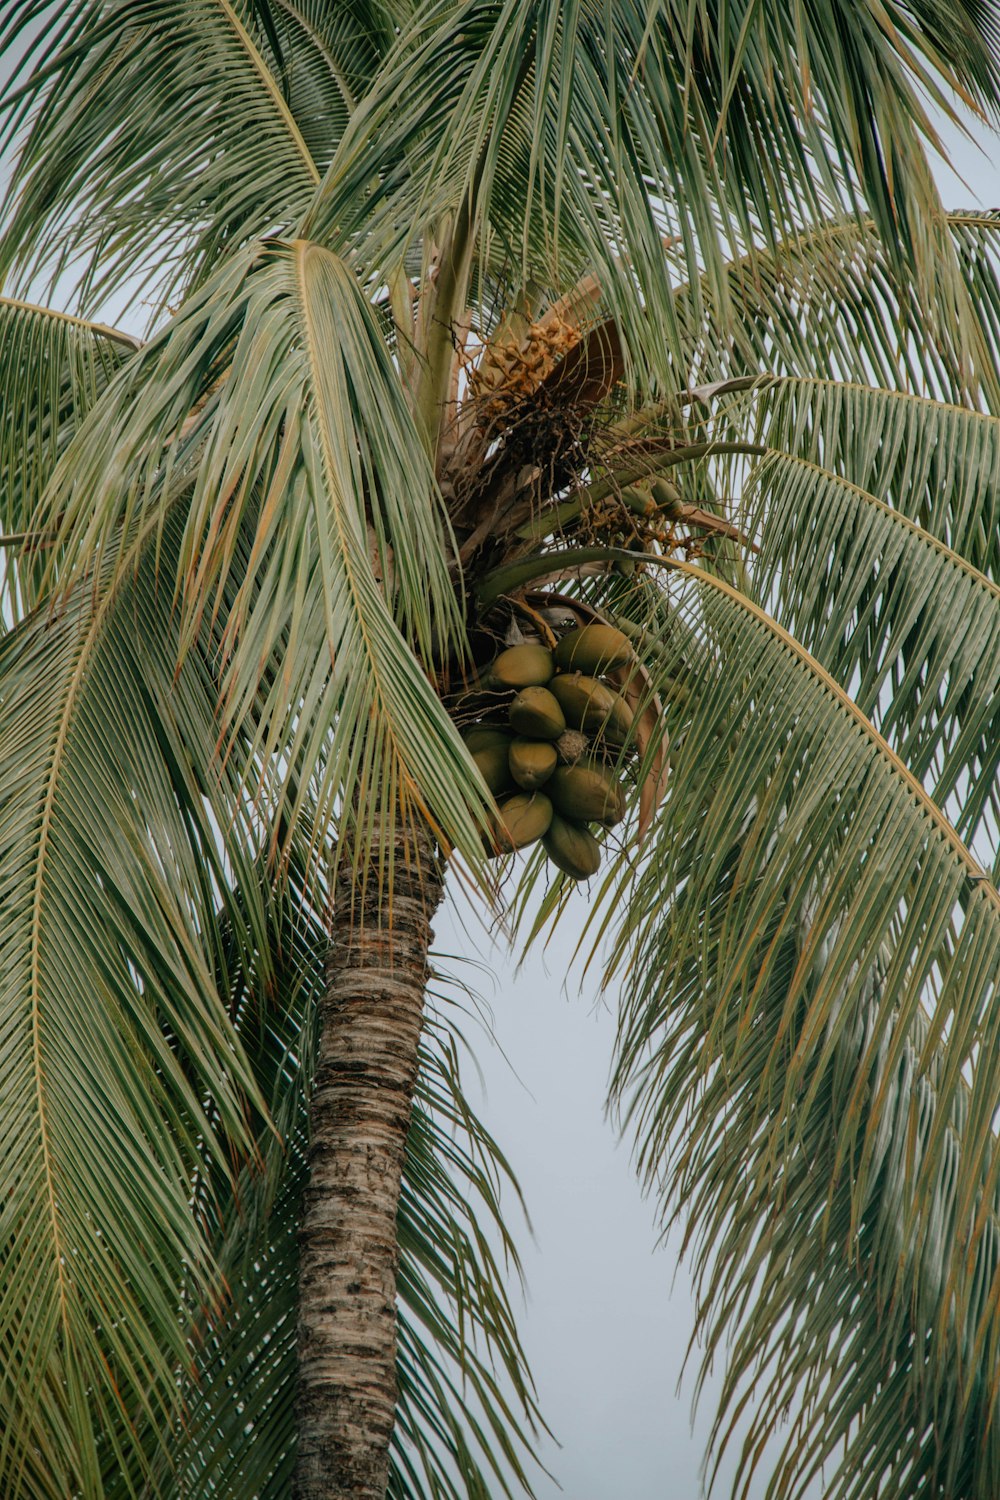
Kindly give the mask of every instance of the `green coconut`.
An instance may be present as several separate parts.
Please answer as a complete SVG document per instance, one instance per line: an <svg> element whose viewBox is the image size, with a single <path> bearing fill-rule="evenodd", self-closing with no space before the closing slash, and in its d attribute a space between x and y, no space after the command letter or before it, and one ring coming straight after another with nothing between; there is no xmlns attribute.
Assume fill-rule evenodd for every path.
<svg viewBox="0 0 1000 1500"><path fill-rule="evenodd" d="M505 739L502 743L486 746L473 752L472 757L490 791L496 796L512 788L514 783L510 773L508 754L509 739Z"/></svg>
<svg viewBox="0 0 1000 1500"><path fill-rule="evenodd" d="M509 742L508 758L509 768L514 781L525 790L534 790L543 785L555 771L558 760L557 748L553 742L521 738L515 738Z"/></svg>
<svg viewBox="0 0 1000 1500"><path fill-rule="evenodd" d="M518 689L533 686L545 686L556 672L552 653L540 644L526 643L510 647L499 654L489 669L488 680L491 686Z"/></svg>
<svg viewBox="0 0 1000 1500"><path fill-rule="evenodd" d="M529 686L516 695L509 709L509 721L518 736L532 739L557 740L567 727L564 713L557 700L547 688L542 686Z"/></svg>
<svg viewBox="0 0 1000 1500"><path fill-rule="evenodd" d="M551 800L541 792L523 792L506 799L500 807L496 823L496 843L500 852L508 853L531 844L543 836L547 832L553 818L553 806Z"/></svg>
<svg viewBox="0 0 1000 1500"><path fill-rule="evenodd" d="M599 843L587 828L563 818L555 812L549 827L542 839L543 845L550 860L562 871L575 880L587 879L596 873L600 865L601 853Z"/></svg>
<svg viewBox="0 0 1000 1500"><path fill-rule="evenodd" d="M596 821L611 827L622 819L625 809L625 799L620 785L607 774L593 766L579 764L558 767L546 788L557 812L571 821L580 822Z"/></svg>
<svg viewBox="0 0 1000 1500"><path fill-rule="evenodd" d="M563 671L579 671L586 674L599 675L616 667L623 666L633 660L634 654L628 638L615 627L595 622L568 632L561 637L553 653L556 666Z"/></svg>

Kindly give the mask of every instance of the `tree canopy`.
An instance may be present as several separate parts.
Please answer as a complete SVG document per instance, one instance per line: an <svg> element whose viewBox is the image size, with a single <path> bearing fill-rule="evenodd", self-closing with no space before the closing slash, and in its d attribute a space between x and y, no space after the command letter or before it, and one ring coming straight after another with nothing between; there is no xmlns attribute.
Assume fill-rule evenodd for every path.
<svg viewBox="0 0 1000 1500"><path fill-rule="evenodd" d="M1000 957L1000 288L996 214L945 212L932 181L930 105L998 114L1000 17L994 5L546 0L140 0L11 0L0 19L0 56L10 68L0 127L10 178L0 222L0 1110L6 1126L0 1192L0 1490L14 1497L288 1495L294 1463L298 1253L317 1030L331 932L363 924L342 891L377 886L386 912L419 833L482 901L532 934L559 920L571 884L540 847L497 865L495 802L460 731L480 716L489 661L509 641L556 643L570 623L612 622L635 654L612 682L635 716L623 745L597 750L628 809L603 846L585 934L621 1007L612 1096L647 1188L688 1224L707 1351L728 1357L716 1449L751 1410L736 1493L786 1410L795 1409L768 1495L797 1497L821 1469L830 1500L914 1495L987 1500L1000 1476L1000 1174L997 974ZM398 1209L398 1402L389 1495L484 1496L529 1489L536 1406L495 1244L512 1254L509 1164L461 1088L462 994L432 983Z"/></svg>

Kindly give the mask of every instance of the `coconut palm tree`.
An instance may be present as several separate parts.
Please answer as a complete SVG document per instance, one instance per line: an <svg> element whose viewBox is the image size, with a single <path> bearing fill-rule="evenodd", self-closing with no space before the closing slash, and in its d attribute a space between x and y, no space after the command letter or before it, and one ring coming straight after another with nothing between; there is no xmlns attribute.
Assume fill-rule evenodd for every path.
<svg viewBox="0 0 1000 1500"><path fill-rule="evenodd" d="M714 1448L739 1438L739 1491L783 1415L793 1412L768 1494L798 1496L820 1471L829 1496L993 1496L1000 1471L1000 1154L997 1150L1000 797L1000 285L992 214L945 215L928 170L926 99L997 109L997 10L966 0L919 5L347 0L9 0L0 19L8 189L0 248L0 523L5 561L0 669L0 1247L0 1488L5 1496L488 1496L528 1490L538 1413L504 1285L506 1161L461 1088L464 994L430 949L446 875L529 937L558 921L582 864L553 838L513 857L514 817L471 734L505 722L512 695L491 664L511 645L572 661L587 625L610 703L556 754L601 781L616 827L579 834L594 872L586 933L621 1004L612 1095L647 1187L689 1223L706 1353L728 1352Z"/></svg>

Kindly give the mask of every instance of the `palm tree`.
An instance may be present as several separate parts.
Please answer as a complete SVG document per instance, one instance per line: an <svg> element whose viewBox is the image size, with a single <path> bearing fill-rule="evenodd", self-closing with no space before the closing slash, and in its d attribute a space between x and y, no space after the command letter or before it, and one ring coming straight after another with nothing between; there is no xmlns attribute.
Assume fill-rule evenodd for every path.
<svg viewBox="0 0 1000 1500"><path fill-rule="evenodd" d="M512 641L554 648L572 625L613 623L631 646L608 680L633 727L593 768L623 786L627 816L604 842L587 934L622 999L613 1093L647 1187L690 1223L707 1354L729 1349L716 1449L743 1425L739 1487L786 1410L795 1411L768 1493L797 1496L822 1468L829 1496L992 1496L1000 1469L998 854L1000 721L1000 295L993 215L945 215L929 178L924 97L998 106L997 12L966 0L911 7L404 0L72 0L10 0L0 20L10 181L0 253L0 523L5 561L0 667L0 1106L4 1123L0 1305L0 1488L5 1496L484 1496L530 1489L531 1436L540 1421L504 1286L506 1161L461 1089L463 995L430 950L447 870L530 935L557 920L573 883L536 844L525 861L499 861L495 802L459 730L508 709L488 665ZM143 340L96 321L146 299L151 335Z"/></svg>

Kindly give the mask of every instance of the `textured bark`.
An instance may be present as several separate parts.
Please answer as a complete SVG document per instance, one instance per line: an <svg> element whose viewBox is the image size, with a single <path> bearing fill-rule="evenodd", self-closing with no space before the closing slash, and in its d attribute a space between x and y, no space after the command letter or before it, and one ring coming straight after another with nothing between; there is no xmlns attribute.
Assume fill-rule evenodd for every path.
<svg viewBox="0 0 1000 1500"><path fill-rule="evenodd" d="M339 881L325 997L321 1005L316 1076L310 1111L309 1184L300 1239L300 1269L297 1500L385 1500L396 1395L396 1216L405 1146L417 1073L431 918L442 897L443 873L429 836L397 838L390 905L376 867L354 882L347 869Z"/></svg>

